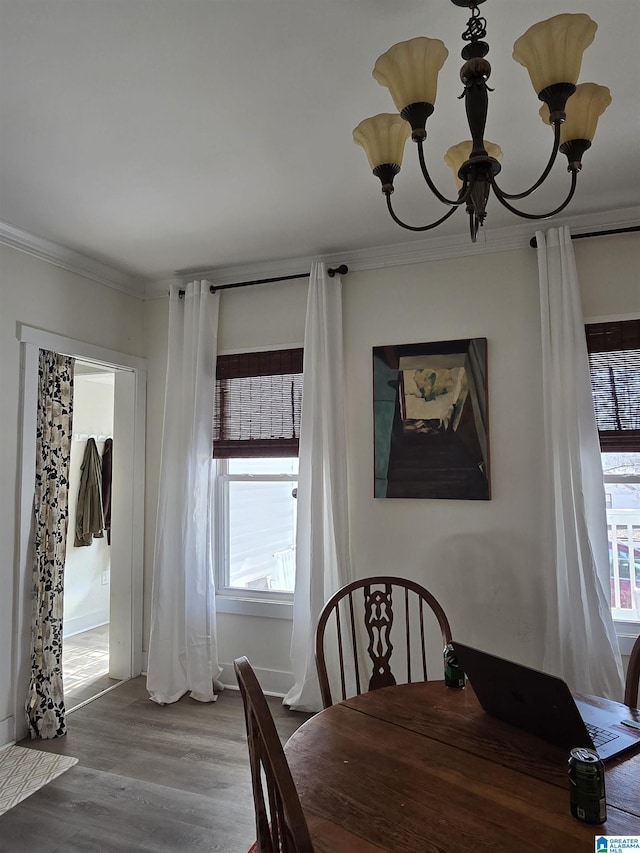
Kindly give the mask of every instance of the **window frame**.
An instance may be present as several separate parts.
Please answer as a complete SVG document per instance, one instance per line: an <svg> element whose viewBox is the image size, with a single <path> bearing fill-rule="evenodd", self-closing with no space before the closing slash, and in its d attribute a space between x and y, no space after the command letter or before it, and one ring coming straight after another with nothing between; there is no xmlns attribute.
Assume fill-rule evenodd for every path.
<svg viewBox="0 0 640 853"><path fill-rule="evenodd" d="M264 482L268 483L283 482L294 483L297 489L298 474L261 474L229 473L229 458L219 458L215 460L216 470L216 499L217 511L215 511L217 558L215 562L216 572L216 594L221 597L249 601L268 601L274 604L292 604L294 591L245 589L231 585L229 576L230 562L229 485L233 482L256 483Z"/></svg>
<svg viewBox="0 0 640 853"><path fill-rule="evenodd" d="M639 316L608 318L585 320L585 333L587 353L614 351L620 348L636 348L639 340L638 330ZM638 430L606 431L598 430L600 454L613 453L640 452ZM610 609L622 656L630 655L633 644L640 631L640 622L616 618L611 607ZM601 343L609 334L613 339L610 351ZM615 482L615 475L607 477L603 470L603 486L608 482ZM625 334L624 325L628 320L631 336ZM588 366L590 371L590 360Z"/></svg>
<svg viewBox="0 0 640 853"><path fill-rule="evenodd" d="M621 626L624 633L634 638L640 631L640 620L635 621L622 618L614 613L615 608L611 606L612 616L615 624ZM629 484L640 484L640 474L623 475L607 474L603 470L603 481L605 485L618 483ZM629 563L629 581L636 590L638 587L636 581L637 575L635 565L635 547ZM607 507L607 524L623 525L625 521L615 518L616 508L611 507ZM623 609L619 608L616 613L621 613ZM602 451L601 455L606 451Z"/></svg>
<svg viewBox="0 0 640 853"><path fill-rule="evenodd" d="M270 590L246 590L229 585L229 511L228 484L233 481L256 482L271 482L284 481L297 483L298 475L280 474L229 474L229 458L238 459L241 455L215 456L215 449L212 461L213 467L214 485L211 511L214 536L214 579L216 594L216 612L238 615L246 615L289 620L293 620L293 603L294 593ZM281 350L303 350L302 344L288 344L280 347L273 346L221 352L219 356L253 355ZM256 453L246 455L253 458L285 458L282 452L260 456ZM286 458L299 455L291 449Z"/></svg>

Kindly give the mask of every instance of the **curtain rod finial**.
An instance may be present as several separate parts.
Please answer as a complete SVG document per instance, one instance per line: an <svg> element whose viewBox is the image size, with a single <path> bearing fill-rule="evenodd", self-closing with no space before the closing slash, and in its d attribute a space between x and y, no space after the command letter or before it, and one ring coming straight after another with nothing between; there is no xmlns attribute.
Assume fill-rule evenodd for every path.
<svg viewBox="0 0 640 853"><path fill-rule="evenodd" d="M343 264L335 268L328 268L327 273L329 277L333 277L337 274L344 275L348 272L348 265Z"/></svg>

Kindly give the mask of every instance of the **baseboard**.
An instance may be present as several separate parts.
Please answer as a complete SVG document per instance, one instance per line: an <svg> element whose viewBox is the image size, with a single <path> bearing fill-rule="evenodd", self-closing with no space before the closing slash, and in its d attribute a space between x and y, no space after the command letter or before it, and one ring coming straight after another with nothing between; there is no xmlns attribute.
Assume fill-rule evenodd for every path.
<svg viewBox="0 0 640 853"><path fill-rule="evenodd" d="M0 722L0 749L15 744L14 716L10 716Z"/></svg>
<svg viewBox="0 0 640 853"><path fill-rule="evenodd" d="M257 667L253 667L260 684L265 694L280 697L284 697L294 684L295 680L292 673ZM219 681L225 686L233 689L237 687L237 683L233 663L221 663L220 664L222 671Z"/></svg>
<svg viewBox="0 0 640 853"><path fill-rule="evenodd" d="M296 681L292 673L253 667L258 679L265 694L280 697L284 697ZM231 689L237 689L238 687L232 662L219 664L222 670L219 680L224 687ZM142 651L142 674L147 675L148 651Z"/></svg>
<svg viewBox="0 0 640 853"><path fill-rule="evenodd" d="M91 613L65 620L63 624L63 639L71 637L77 634L103 626L109 623L109 611L95 611Z"/></svg>

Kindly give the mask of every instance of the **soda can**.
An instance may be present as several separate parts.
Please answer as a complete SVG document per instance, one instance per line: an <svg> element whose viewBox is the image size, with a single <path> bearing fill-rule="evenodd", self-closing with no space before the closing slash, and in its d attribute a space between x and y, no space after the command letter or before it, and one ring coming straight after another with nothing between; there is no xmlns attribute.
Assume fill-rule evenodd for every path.
<svg viewBox="0 0 640 853"><path fill-rule="evenodd" d="M571 750L568 765L570 796L570 806L571 814L578 820L591 824L603 824L606 820L605 771L604 765L597 752L592 749L579 747Z"/></svg>
<svg viewBox="0 0 640 853"><path fill-rule="evenodd" d="M453 688L465 688L466 675L458 663L452 644L448 644L444 650L444 674L445 686Z"/></svg>

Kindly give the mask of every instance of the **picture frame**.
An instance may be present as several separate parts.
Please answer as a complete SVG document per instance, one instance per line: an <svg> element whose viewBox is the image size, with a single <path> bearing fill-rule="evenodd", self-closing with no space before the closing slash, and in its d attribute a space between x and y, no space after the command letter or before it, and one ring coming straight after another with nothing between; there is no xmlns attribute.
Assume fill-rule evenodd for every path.
<svg viewBox="0 0 640 853"><path fill-rule="evenodd" d="M401 498L487 500L491 498L490 481L487 361L487 338L469 338L457 340L373 347L374 487L374 496L381 498Z"/></svg>

